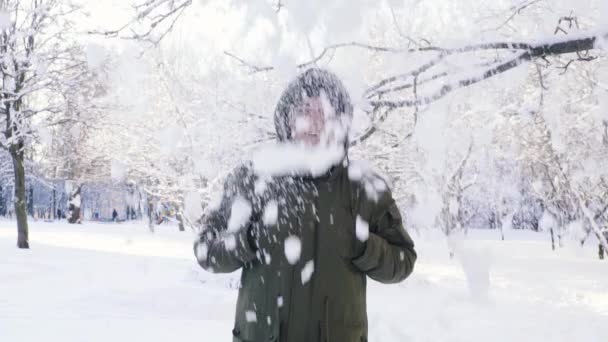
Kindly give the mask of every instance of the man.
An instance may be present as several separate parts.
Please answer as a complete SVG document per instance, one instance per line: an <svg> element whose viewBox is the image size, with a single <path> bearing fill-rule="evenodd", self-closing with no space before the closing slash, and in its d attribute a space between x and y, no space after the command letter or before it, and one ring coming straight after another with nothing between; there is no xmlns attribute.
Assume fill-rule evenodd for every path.
<svg viewBox="0 0 608 342"><path fill-rule="evenodd" d="M203 230L193 247L199 264L208 271L226 273L242 269L241 282L233 331L234 341L322 342L367 342L366 283L368 277L383 283L401 282L412 272L416 258L413 241L403 227L399 211L384 179L362 164L350 162L346 153L348 146L348 128L352 119L353 110L348 93L335 75L324 70L310 69L299 76L283 93L275 111L275 128L281 145L286 146L284 154L261 152L250 164L235 170L226 182L221 202L212 207L202 220Z"/></svg>

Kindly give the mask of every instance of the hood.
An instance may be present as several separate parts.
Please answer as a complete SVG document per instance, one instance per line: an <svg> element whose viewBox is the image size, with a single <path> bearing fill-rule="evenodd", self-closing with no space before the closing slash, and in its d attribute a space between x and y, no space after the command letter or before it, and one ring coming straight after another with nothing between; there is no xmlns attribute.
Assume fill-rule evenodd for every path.
<svg viewBox="0 0 608 342"><path fill-rule="evenodd" d="M297 107L301 106L305 97L317 97L323 94L331 106L340 122L344 122L347 130L352 120L353 112L353 108L349 94L343 84L335 74L326 70L317 68L311 68L301 74L289 84L280 97L274 113L274 118L275 128L279 141L284 142L292 141L292 134L290 126L291 118Z"/></svg>

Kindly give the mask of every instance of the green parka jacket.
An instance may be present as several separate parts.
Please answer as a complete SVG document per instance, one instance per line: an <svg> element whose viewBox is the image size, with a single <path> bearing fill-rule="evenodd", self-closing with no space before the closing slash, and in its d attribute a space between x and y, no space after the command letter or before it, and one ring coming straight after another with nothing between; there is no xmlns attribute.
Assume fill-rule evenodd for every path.
<svg viewBox="0 0 608 342"><path fill-rule="evenodd" d="M198 262L206 271L226 273L242 269L233 333L234 341L322 342L367 342L366 283L368 278L384 283L396 283L405 279L413 270L416 257L412 240L402 225L401 216L389 189L382 177L357 163L349 163L345 160L320 178L289 176L260 179L247 167L242 167L233 172L226 182L221 204L204 217L202 234L194 247Z"/></svg>

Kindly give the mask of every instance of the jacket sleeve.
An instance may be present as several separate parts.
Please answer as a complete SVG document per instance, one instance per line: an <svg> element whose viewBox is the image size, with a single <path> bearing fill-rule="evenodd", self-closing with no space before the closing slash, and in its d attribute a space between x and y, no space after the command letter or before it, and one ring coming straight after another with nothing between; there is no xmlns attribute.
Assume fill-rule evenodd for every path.
<svg viewBox="0 0 608 342"><path fill-rule="evenodd" d="M236 229L228 229L230 217L235 199L240 196L241 200L247 201L251 180L245 168L239 168L228 177L224 185L224 189L219 207L208 211L202 219L202 230L194 244L194 254L201 267L208 271L216 273L231 273L254 259L256 255L249 236L249 221Z"/></svg>
<svg viewBox="0 0 608 342"><path fill-rule="evenodd" d="M360 270L376 281L383 283L396 283L402 281L412 273L417 256L412 239L403 226L399 210L389 190L386 190L377 201L366 200L361 211L368 219L369 229L369 235L362 255L353 260L353 264Z"/></svg>

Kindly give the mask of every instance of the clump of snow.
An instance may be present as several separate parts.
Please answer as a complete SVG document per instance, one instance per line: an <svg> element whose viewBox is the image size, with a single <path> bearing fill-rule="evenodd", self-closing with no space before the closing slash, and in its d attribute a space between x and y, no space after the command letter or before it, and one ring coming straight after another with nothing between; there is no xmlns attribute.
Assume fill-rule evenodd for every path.
<svg viewBox="0 0 608 342"><path fill-rule="evenodd" d="M127 169L126 165L122 162L117 160L112 160L111 163L111 178L116 182L121 182L125 180L126 178L127 173Z"/></svg>
<svg viewBox="0 0 608 342"><path fill-rule="evenodd" d="M489 295L490 283L490 267L492 258L491 253L488 249L474 250L476 249L466 249L461 251L457 255L462 265L472 297L481 300L487 300Z"/></svg>
<svg viewBox="0 0 608 342"><path fill-rule="evenodd" d="M282 79L286 80L290 80L294 78L298 73L297 63L294 57L291 55L283 53L279 53L274 56L273 61L273 65L278 74Z"/></svg>
<svg viewBox="0 0 608 342"><path fill-rule="evenodd" d="M314 272L314 261L310 259L305 265L301 272L301 280L303 285L307 283L310 279L312 275Z"/></svg>
<svg viewBox="0 0 608 342"><path fill-rule="evenodd" d="M325 91L323 89L320 93L320 98L324 116L326 120L330 120L336 117L336 112L331 103Z"/></svg>
<svg viewBox="0 0 608 342"><path fill-rule="evenodd" d="M139 194L136 190L135 192L135 187L136 187L134 183L130 183L129 186L129 190L125 196L126 203L130 206L135 207L139 205L140 197L139 198Z"/></svg>
<svg viewBox="0 0 608 342"><path fill-rule="evenodd" d="M505 230L512 230L513 228L513 218L515 214L515 212L511 212L504 218L502 220L502 229Z"/></svg>
<svg viewBox="0 0 608 342"><path fill-rule="evenodd" d="M449 212L451 215L455 216L458 214L460 206L458 201L457 198L453 197L450 197L448 206Z"/></svg>
<svg viewBox="0 0 608 342"><path fill-rule="evenodd" d="M271 144L257 150L253 155L252 162L254 171L259 175L268 176L303 175L309 175L315 177L323 175L333 166L341 162L345 156L345 151L344 146L307 146L302 144L286 143Z"/></svg>
<svg viewBox="0 0 608 342"><path fill-rule="evenodd" d="M569 233L572 238L578 241L582 241L585 237L587 235L582 221L577 220L570 223L569 223L567 228Z"/></svg>
<svg viewBox="0 0 608 342"><path fill-rule="evenodd" d="M243 197L239 194L234 200L233 204L232 204L230 217L228 222L227 231L230 232L236 232L242 228L248 221L251 216L252 210L251 204Z"/></svg>
<svg viewBox="0 0 608 342"><path fill-rule="evenodd" d="M303 132L307 132L310 128L310 120L308 117L304 116L298 116L295 121L295 132L299 132L299 133Z"/></svg>
<svg viewBox="0 0 608 342"><path fill-rule="evenodd" d="M544 187L542 181L538 180L537 180L532 183L532 187L535 192L539 194L542 193Z"/></svg>
<svg viewBox="0 0 608 342"><path fill-rule="evenodd" d="M357 214L356 223L356 236L359 241L364 242L368 240L369 236L369 224L358 215Z"/></svg>
<svg viewBox="0 0 608 342"><path fill-rule="evenodd" d="M223 198L223 194L222 190L214 195L209 203L208 202L207 209L211 211L216 211L220 209Z"/></svg>
<svg viewBox="0 0 608 342"><path fill-rule="evenodd" d="M41 127L39 128L38 129L38 135L40 140L42 144L46 145L50 145L53 141L53 137L51 132L48 127Z"/></svg>
<svg viewBox="0 0 608 342"><path fill-rule="evenodd" d="M228 234L230 235L226 235L223 240L226 250L231 251L235 250L236 246L236 237L232 234Z"/></svg>
<svg viewBox="0 0 608 342"><path fill-rule="evenodd" d="M9 12L5 11L0 11L0 29L5 29L10 27L11 25L11 17Z"/></svg>
<svg viewBox="0 0 608 342"><path fill-rule="evenodd" d="M272 258L270 253L265 250L262 250L262 252L264 256L264 262L267 264L271 264Z"/></svg>
<svg viewBox="0 0 608 342"><path fill-rule="evenodd" d="M599 87L596 88L599 94L598 93L597 99L599 103L597 107L594 111L594 113L598 120L603 121L608 121L608 84L604 81L600 81ZM597 80L608 80L608 65L604 65L606 66L601 66L597 69L596 74ZM604 49L608 50L608 35L605 40ZM608 2L606 2L606 6L608 6ZM605 30L608 31L608 28Z"/></svg>
<svg viewBox="0 0 608 342"><path fill-rule="evenodd" d="M315 1L290 1L285 4L287 7L289 13L294 13L291 19L296 28L306 35L310 33L316 25L319 20L319 9L315 3Z"/></svg>
<svg viewBox="0 0 608 342"><path fill-rule="evenodd" d="M267 203L264 210L263 219L264 224L268 226L275 225L277 221L278 217L278 205L277 201L273 200Z"/></svg>
<svg viewBox="0 0 608 342"><path fill-rule="evenodd" d="M205 261L207 259L208 253L208 247L206 243L198 243L196 249L196 253L197 259L201 261Z"/></svg>
<svg viewBox="0 0 608 342"><path fill-rule="evenodd" d="M490 286L490 267L492 256L490 250L483 248L472 248L467 246L462 232L452 232L448 237L448 246L450 250L459 262L465 275L471 296L475 299L484 301L488 299Z"/></svg>
<svg viewBox="0 0 608 342"><path fill-rule="evenodd" d="M263 195L266 191L268 187L269 178L261 177L256 180L254 184L254 188L255 194L259 196Z"/></svg>
<svg viewBox="0 0 608 342"><path fill-rule="evenodd" d="M187 219L193 222L197 220L202 216L203 212L202 203L200 193L192 191L187 193L184 197L184 213Z"/></svg>
<svg viewBox="0 0 608 342"><path fill-rule="evenodd" d="M414 140L423 152L425 156L424 168L426 172L445 172L447 151L452 141L449 138L448 118L449 108L441 108L443 104L439 103L431 113L421 116L416 125L413 136Z"/></svg>
<svg viewBox="0 0 608 342"><path fill-rule="evenodd" d="M351 162L348 169L349 173L349 179L355 181L360 181L363 177L363 171L362 164L360 163Z"/></svg>
<svg viewBox="0 0 608 342"><path fill-rule="evenodd" d="M14 78L9 78L9 79L5 81L5 87L7 90L12 92L15 91L16 87L15 89L16 86Z"/></svg>
<svg viewBox="0 0 608 342"><path fill-rule="evenodd" d="M387 185L384 180L377 178L376 177L373 181L373 185L374 189L380 192L385 192L387 189Z"/></svg>
<svg viewBox="0 0 608 342"><path fill-rule="evenodd" d="M599 16L599 23L603 23L602 27L603 29L599 31L606 35L598 37L594 48L601 49L608 49L608 37L605 33L608 26L608 1L600 1Z"/></svg>
<svg viewBox="0 0 608 342"><path fill-rule="evenodd" d="M71 204L78 208L81 207L81 198L80 194L78 194L73 197L73 198L69 200L69 204Z"/></svg>
<svg viewBox="0 0 608 342"><path fill-rule="evenodd" d="M464 236L461 234L457 232L451 232L447 237L447 243L448 249L451 254L455 254L465 248L463 246L464 244Z"/></svg>
<svg viewBox="0 0 608 342"><path fill-rule="evenodd" d="M280 309L283 305L283 298L282 296L278 296L277 299L277 305Z"/></svg>
<svg viewBox="0 0 608 342"><path fill-rule="evenodd" d="M355 181L361 183L365 190L366 196L374 201L377 201L380 195L389 189L388 182L384 176L383 176L370 165L366 162L360 161L350 161L348 168L348 173L350 181Z"/></svg>
<svg viewBox="0 0 608 342"><path fill-rule="evenodd" d="M301 241L298 237L294 236L290 236L285 240L284 247L285 255L289 263L293 265L297 263L300 257L301 253Z"/></svg>
<svg viewBox="0 0 608 342"><path fill-rule="evenodd" d="M394 9L398 9L404 7L405 5L405 1L403 0L387 0L388 5L392 8Z"/></svg>
<svg viewBox="0 0 608 342"><path fill-rule="evenodd" d="M257 322L257 316L255 311L246 311L245 314L246 318L245 316L247 322L252 323Z"/></svg>
<svg viewBox="0 0 608 342"><path fill-rule="evenodd" d="M89 68L94 70L98 69L102 66L105 61L107 57L107 53L104 47L100 45L92 43L89 43L86 47L86 57Z"/></svg>
<svg viewBox="0 0 608 342"><path fill-rule="evenodd" d="M417 187L416 195L416 202L409 214L408 221L417 227L422 228L430 228L435 226L435 219L442 209L443 205L443 200L441 195L435 190L420 186L421 187Z"/></svg>
<svg viewBox="0 0 608 342"><path fill-rule="evenodd" d="M343 146L347 138L350 131L350 127L352 123L350 117L346 115L343 115L336 118L335 117L326 119L325 126L323 132L322 132L320 141L326 145ZM335 115L334 113L329 115Z"/></svg>
<svg viewBox="0 0 608 342"><path fill-rule="evenodd" d="M539 222L539 226L541 230L546 231L557 228L557 221L555 218L549 211L545 210Z"/></svg>
<svg viewBox="0 0 608 342"><path fill-rule="evenodd" d="M336 66L335 72L342 81L350 96L353 105L357 112L373 112L373 107L370 103L369 99L364 95L367 90L368 86L363 75L365 71L361 70L353 70L353 66L361 63L361 59L366 58L362 56L359 58L353 58L350 63L341 64L340 66ZM356 128L357 132L358 130L368 126L358 126L359 120L370 118L366 115L353 115L351 125Z"/></svg>
<svg viewBox="0 0 608 342"><path fill-rule="evenodd" d="M46 74L46 73L48 69L48 63L44 61L36 61L35 65L34 63L36 70L36 74L41 76Z"/></svg>
<svg viewBox="0 0 608 342"><path fill-rule="evenodd" d="M171 125L159 131L157 137L159 141L159 145L161 154L166 155L171 155L175 153L178 149L182 138L184 134L181 128L176 125Z"/></svg>

